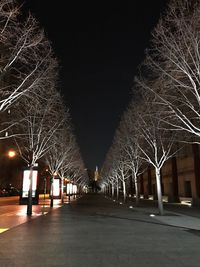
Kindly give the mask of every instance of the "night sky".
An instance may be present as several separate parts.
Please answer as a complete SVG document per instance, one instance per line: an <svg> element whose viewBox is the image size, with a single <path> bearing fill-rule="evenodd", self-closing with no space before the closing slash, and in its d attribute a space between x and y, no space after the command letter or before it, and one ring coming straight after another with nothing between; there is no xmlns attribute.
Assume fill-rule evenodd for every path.
<svg viewBox="0 0 200 267"><path fill-rule="evenodd" d="M75 1L69 4L69 1L31 0L25 0L24 7L25 10L30 10L40 22L52 44L56 56L60 63L60 88L66 104L69 108L77 139L86 168L94 169L97 164L100 168L103 163L106 154L112 142L113 135L118 125L120 118L128 103L131 97L131 89L133 82L134 76L137 72L137 66L141 63L144 58L144 50L148 47L151 31L158 21L159 17L165 6L167 1L161 0L143 0L121 1L117 6L116 1L113 5L99 1L94 1L86 6L85 0L80 3Z"/></svg>

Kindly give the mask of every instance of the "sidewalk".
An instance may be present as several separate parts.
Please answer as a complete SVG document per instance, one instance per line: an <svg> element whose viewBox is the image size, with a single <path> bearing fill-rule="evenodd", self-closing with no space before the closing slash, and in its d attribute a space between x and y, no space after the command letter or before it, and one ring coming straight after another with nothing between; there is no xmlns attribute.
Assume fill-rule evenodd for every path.
<svg viewBox="0 0 200 267"><path fill-rule="evenodd" d="M9 198L11 202L12 203L12 197L3 199L3 203L7 203L4 205L0 205L0 234L1 234L6 231L21 224L28 222L39 217L40 216L44 216L48 214L50 212L63 206L63 204L60 199L54 199L53 203L53 207L50 207L50 202L49 195L40 195L39 197L39 201L38 205L32 205L32 214L31 216L27 216L27 205L20 205L19 203L19 199L18 201L16 197L16 202L15 204L10 204L9 202ZM67 197L65 195L64 202L65 205L69 203L69 201ZM72 198L71 198L70 202L72 202L76 199Z"/></svg>
<svg viewBox="0 0 200 267"><path fill-rule="evenodd" d="M133 211L136 211L141 213L146 214L155 220L171 226L200 231L200 208L196 207L191 207L182 205L178 203L174 204L164 202L164 215L160 216L158 212L157 201L141 199L140 200L139 204L136 208L135 202L130 200L126 203L125 204L121 201L117 201L112 199L113 198L109 198L110 200L119 204L120 205L125 206Z"/></svg>

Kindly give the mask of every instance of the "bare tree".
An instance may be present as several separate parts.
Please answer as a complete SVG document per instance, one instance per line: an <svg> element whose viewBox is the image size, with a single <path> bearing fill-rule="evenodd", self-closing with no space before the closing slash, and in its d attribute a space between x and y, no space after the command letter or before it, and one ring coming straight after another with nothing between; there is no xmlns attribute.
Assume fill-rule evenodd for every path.
<svg viewBox="0 0 200 267"><path fill-rule="evenodd" d="M64 179L67 178L71 180L74 184L79 185L82 181L83 176L85 168L80 155L78 147L76 143L74 135L73 135L71 127L67 126L61 133L61 135L59 131L56 140L56 141L46 156L47 163L49 167L50 172L53 178L55 172L61 179L62 186L61 184L62 203L64 201L63 188L64 183ZM53 187L53 182L52 185Z"/></svg>
<svg viewBox="0 0 200 267"><path fill-rule="evenodd" d="M107 178L109 182L111 185L111 192L113 192L115 185L117 189L117 197L118 199L119 191L118 193L119 187L119 182L121 182L123 190L123 199L125 203L127 196L127 188L126 184L130 174L128 166L126 161L127 161L125 152L123 149L123 143L121 142L121 138L119 129L117 129L114 138L112 146L110 147L106 160L109 161L103 164L108 164L107 171Z"/></svg>
<svg viewBox="0 0 200 267"><path fill-rule="evenodd" d="M122 149L123 149L125 154L127 167L131 170L132 174L131 176L133 177L135 188L136 202L136 206L139 202L139 187L138 189L139 182L139 178L140 174L144 171L144 163L141 157L141 151L139 147L139 143L140 135L139 137L137 133L138 133L137 129L135 129L135 122L137 119L134 113L133 114L134 110L130 104L128 108L125 112L122 117L122 119L119 126L119 130L121 134Z"/></svg>
<svg viewBox="0 0 200 267"><path fill-rule="evenodd" d="M22 19L20 7L12 0L2 0L0 4L0 48L1 52L0 63L0 114L10 109L10 107L24 95L34 94L43 88L43 84L50 81L49 77L50 69L57 67L56 60L52 61L52 51L51 46L35 18L29 14L26 20ZM8 126L1 123L1 130L0 128L1 138L5 138L5 133L8 129ZM3 118L1 118L2 122Z"/></svg>
<svg viewBox="0 0 200 267"><path fill-rule="evenodd" d="M20 108L16 109L15 116L17 115L17 121L21 118L22 122L18 126L18 130L21 134L15 138L20 154L22 158L28 165L30 169L30 191L32 190L32 172L35 165L38 160L45 156L54 144L55 143L51 141L56 132L61 130L64 122L62 103L59 93L53 89L49 88L48 94L47 91L44 97L40 96L37 98L23 98L23 102L20 102ZM32 196L31 192L30 192L28 209L27 213L31 216L32 209L31 211Z"/></svg>
<svg viewBox="0 0 200 267"><path fill-rule="evenodd" d="M121 182L123 187L123 191L124 201L126 201L127 192L126 188L127 180L131 177L130 171L131 169L134 180L136 193L136 203L138 203L139 199L138 181L138 177L141 171L142 164L142 160L139 156L141 153L138 142L137 132L138 131L134 132L134 120L132 117L133 113L130 107L123 115L121 121L117 130L116 130L113 143L109 150L102 168L102 176L104 177L104 181L107 185L111 184L111 193L114 197L114 187L117 191L117 200L119 196L119 182Z"/></svg>
<svg viewBox="0 0 200 267"><path fill-rule="evenodd" d="M147 91L143 91L141 95L142 98L139 104L133 102L132 105L133 111L138 119L135 122L135 129L139 137L138 142L139 149L140 149L142 154L140 156L143 160L152 165L155 169L157 190L158 202L159 211L160 215L164 214L162 197L161 178L161 169L165 162L170 158L175 155L176 151L175 151L173 146L176 140L176 132L172 131L163 127L162 110L157 110L156 100L155 96Z"/></svg>
<svg viewBox="0 0 200 267"><path fill-rule="evenodd" d="M57 172L59 177L61 178L62 184L63 186L63 182L65 178L66 178L78 186L84 184L84 186L88 177L85 174L85 169L76 139L73 133L71 126L69 128L69 124L68 123L68 128L66 133L63 135L64 139L60 138L59 138L58 142L62 142L55 148L56 150L56 154L54 154L54 149L51 149L50 153L48 153L47 158L48 164L50 165L57 166L56 172ZM63 194L63 190L62 188L62 192Z"/></svg>
<svg viewBox="0 0 200 267"><path fill-rule="evenodd" d="M61 197L63 203L64 201L63 189L64 183L64 178L66 177L59 175L59 172L66 160L69 156L72 148L72 142L71 140L73 139L72 134L71 123L69 119L69 114L68 110L65 111L63 107L63 110L60 115L64 118L63 119L62 128L58 131L55 132L50 141L51 145L49 151L46 153L45 158L49 168L49 172L51 176L51 207L53 207L53 197L54 177L55 175L60 177L61 179Z"/></svg>
<svg viewBox="0 0 200 267"><path fill-rule="evenodd" d="M79 194L81 194L84 190L84 188L88 185L89 181L88 173L87 172L85 167L84 169L85 164L84 166L84 162L82 165L81 174L81 180L80 178L78 182L79 190Z"/></svg>
<svg viewBox="0 0 200 267"><path fill-rule="evenodd" d="M67 152L66 150L66 155L59 169L59 176L63 178L66 177L73 179L75 174L74 173L74 169L77 163L78 149L78 147L76 143L74 135L73 134L70 138L68 145Z"/></svg>
<svg viewBox="0 0 200 267"><path fill-rule="evenodd" d="M146 73L151 73L150 79L158 79L160 84L162 82L162 89L151 85L147 77L147 82L142 81L143 87L144 87L154 92L157 97L157 102L169 110L165 114L165 120L171 127L173 129L186 132L192 135L195 142L199 143L200 131L199 123L200 115L200 56L199 52L200 32L200 1L178 0L171 0L166 11L162 16L158 24L152 34L152 47L148 50L145 65L147 69Z"/></svg>
<svg viewBox="0 0 200 267"><path fill-rule="evenodd" d="M101 169L101 177L103 177L103 181L101 183L103 187L104 187L106 191L105 193L111 193L112 197L114 197L115 195L115 187L116 189L116 195L117 199L119 199L119 181L117 173L116 163L115 158L114 148L115 147L111 146L106 156L105 160Z"/></svg>
<svg viewBox="0 0 200 267"><path fill-rule="evenodd" d="M80 184L85 172L84 164L81 157L79 150L78 149L78 154L77 152L76 156L73 166L73 171L71 177L70 177L74 184L78 185Z"/></svg>

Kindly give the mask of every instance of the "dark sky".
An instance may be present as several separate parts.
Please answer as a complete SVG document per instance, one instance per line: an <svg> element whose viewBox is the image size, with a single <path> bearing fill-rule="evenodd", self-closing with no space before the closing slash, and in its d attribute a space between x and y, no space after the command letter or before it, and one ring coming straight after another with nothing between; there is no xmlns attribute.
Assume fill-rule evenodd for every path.
<svg viewBox="0 0 200 267"><path fill-rule="evenodd" d="M25 0L25 9L29 9L40 22L51 42L56 55L60 62L61 69L60 73L61 89L64 96L66 105L69 107L77 139L83 159L87 168L94 169L96 165L101 166L111 143L115 130L118 125L120 117L125 109L131 97L131 90L132 82L138 66L144 58L144 51L148 44L150 37L150 32L156 24L160 15L167 1L163 0L143 0L119 1L119 4L110 4L99 1L95 1L87 5L86 1L67 3L71 1L51 0Z"/></svg>

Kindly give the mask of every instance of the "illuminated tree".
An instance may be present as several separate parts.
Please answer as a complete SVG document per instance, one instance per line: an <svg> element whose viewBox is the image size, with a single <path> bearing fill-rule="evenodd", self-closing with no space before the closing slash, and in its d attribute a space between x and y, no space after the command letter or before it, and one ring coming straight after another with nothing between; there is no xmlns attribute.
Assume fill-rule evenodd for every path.
<svg viewBox="0 0 200 267"><path fill-rule="evenodd" d="M67 178L73 183L77 185L85 185L86 181L88 181L88 177L86 174L85 170L86 170L80 153L79 148L76 141L74 136L73 135L68 144L68 151L66 154L66 156L60 168L58 173L61 178L62 179Z"/></svg>
<svg viewBox="0 0 200 267"><path fill-rule="evenodd" d="M47 163L49 167L49 172L53 178L56 173L61 179L61 188L62 202L64 201L63 188L64 183L64 179L67 178L74 182L75 184L79 184L79 183L82 178L82 174L84 169L84 165L82 163L77 144L76 143L75 138L73 134L71 125L70 120L66 119L65 123L63 124L64 128L53 135L51 141L52 145L45 157ZM53 182L52 185L53 187Z"/></svg>
<svg viewBox="0 0 200 267"><path fill-rule="evenodd" d="M48 166L49 172L51 175L51 206L53 206L53 196L54 176L59 176L59 171L62 166L63 163L70 152L70 148L71 130L69 118L69 112L66 110L62 110L61 114L63 118L63 121L62 126L59 130L55 132L50 140L51 146L50 144L50 148L48 151L45 155L46 162ZM62 202L64 201L63 190L63 183L64 177L61 177L61 196ZM64 105L63 108L64 109Z"/></svg>
<svg viewBox="0 0 200 267"><path fill-rule="evenodd" d="M126 159L125 161L128 169L131 170L132 175L131 176L131 180L133 177L135 187L136 203L137 205L139 202L139 190L138 186L139 184L139 178L140 174L144 171L144 166L143 161L141 158L141 151L139 147L139 143L140 137L138 134L137 129L135 129L135 122L137 119L134 113L134 109L130 105L123 115L120 123L119 126L118 142L120 142Z"/></svg>
<svg viewBox="0 0 200 267"><path fill-rule="evenodd" d="M85 169L83 161L80 154L79 149L77 149L76 154L74 156L74 160L72 170L72 172L70 172L69 176L71 180L74 184L80 184L85 172Z"/></svg>
<svg viewBox="0 0 200 267"><path fill-rule="evenodd" d="M26 19L22 19L20 7L12 0L1 0L0 5L0 48L1 52L0 63L0 104L1 122L5 122L2 113L7 111L23 96L35 95L43 88L43 84L49 82L49 68L54 68L56 61L52 61L52 53L51 46L35 18L30 13ZM1 138L5 138L5 134L10 129L10 125L1 123L1 128L0 130Z"/></svg>
<svg viewBox="0 0 200 267"><path fill-rule="evenodd" d="M22 123L18 124L17 131L21 134L15 137L16 143L19 149L19 153L24 161L27 163L30 169L30 192L32 189L32 171L35 165L38 160L44 157L54 144L52 140L55 134L62 129L64 121L64 117L61 98L59 93L52 88L49 88L49 90L45 95L41 95L36 98L23 98L23 101L20 102L14 114L18 121ZM30 200L30 207L31 205L31 198ZM31 215L31 209L30 212Z"/></svg>
<svg viewBox="0 0 200 267"><path fill-rule="evenodd" d="M116 194L117 200L119 197L119 180L118 176L116 163L115 158L114 148L115 147L111 146L106 156L103 166L101 170L101 175L103 178L103 183L106 189L106 190L110 195L110 192L113 198L115 194L115 187L116 189Z"/></svg>
<svg viewBox="0 0 200 267"><path fill-rule="evenodd" d="M119 131L117 130L114 137L112 145L109 150L104 165L103 176L107 178L107 183L111 185L111 190L112 196L114 193L114 187L116 187L117 191L117 197L118 199L119 191L119 183L121 182L123 190L123 199L125 203L127 196L127 186L126 184L128 179L130 175L128 165L127 165L125 153L123 149L123 145L120 141L119 135Z"/></svg>
<svg viewBox="0 0 200 267"><path fill-rule="evenodd" d="M153 166L155 170L158 201L159 212L162 216L164 212L163 209L162 192L161 183L161 169L166 161L170 158L174 156L177 151L176 150L174 145L177 140L177 133L163 126L163 120L162 115L164 112L164 110L158 109L157 110L156 99L153 94L149 94L149 92L141 89L143 88L139 88L140 90L141 99L139 103L134 103L134 98L132 104L132 108L136 118L134 127L136 134L141 138L138 138L138 146L141 152L140 158Z"/></svg>
<svg viewBox="0 0 200 267"><path fill-rule="evenodd" d="M69 129L69 113L65 109L60 93L57 91L58 65L49 42L36 19L30 13L26 18L21 12L20 6L13 0L2 0L0 3L0 48L1 52L0 61L0 111L1 115L0 134L0 138L15 137L16 142L21 156L28 165L30 169L30 184L28 209L27 213L31 215L32 187L32 174L33 168L37 161L48 154L49 167L52 174L56 173L59 169L63 168L63 164L70 161L72 156L76 152L72 151L75 146L71 140L71 133ZM80 174L80 170L76 170L77 178ZM53 152L58 153L53 156Z"/></svg>
<svg viewBox="0 0 200 267"><path fill-rule="evenodd" d="M158 104L164 106L167 110L163 119L172 129L189 133L193 137L193 141L199 143L200 131L199 123L200 115L200 63L199 45L200 39L200 1L178 0L171 0L167 9L154 30L152 36L152 46L147 52L147 57L145 62L143 65L146 67L145 74L151 74L144 78L148 80L157 79L162 86L158 87L154 86L150 83L140 79L140 82L143 87L151 91L156 95Z"/></svg>

